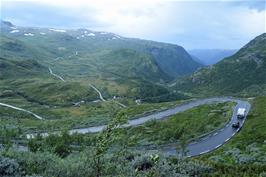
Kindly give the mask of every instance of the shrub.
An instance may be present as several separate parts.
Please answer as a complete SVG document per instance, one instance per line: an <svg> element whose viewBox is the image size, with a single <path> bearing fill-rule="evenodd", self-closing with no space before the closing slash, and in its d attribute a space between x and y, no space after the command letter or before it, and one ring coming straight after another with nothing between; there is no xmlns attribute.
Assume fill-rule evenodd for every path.
<svg viewBox="0 0 266 177"><path fill-rule="evenodd" d="M20 177L21 175L19 167L19 164L13 159L2 157L0 155L0 176L3 177Z"/></svg>

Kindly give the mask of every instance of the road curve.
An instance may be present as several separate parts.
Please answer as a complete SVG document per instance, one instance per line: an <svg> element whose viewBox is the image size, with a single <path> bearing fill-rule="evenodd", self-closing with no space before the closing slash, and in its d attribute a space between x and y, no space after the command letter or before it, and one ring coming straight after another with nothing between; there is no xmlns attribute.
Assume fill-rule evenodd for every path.
<svg viewBox="0 0 266 177"><path fill-rule="evenodd" d="M236 102L237 104L234 108L232 117L230 121L222 128L215 132L200 139L196 142L191 142L187 147L187 155L188 157L200 155L209 152L218 148L228 141L240 130L244 123L246 119L246 117L240 120L240 126L237 130L232 128L232 124L238 121L236 115L239 107L244 107L247 111L247 115L249 111L251 106L248 102L243 100L226 97L216 97L214 98L210 98L193 101L179 105L174 108L159 112L146 116L131 120L129 120L127 124L122 125L122 127L136 126L144 123L151 120L157 120L165 118L180 112L182 112L195 107L206 104L221 103L225 102L230 101ZM82 134L89 133L94 133L102 131L107 125L102 126L98 126L85 128L73 129L68 132L71 134L78 133ZM170 155L175 155L179 153L176 150L176 144L169 145L163 145L163 151ZM28 134L26 138L32 138L37 134ZM47 136L47 133L42 133L41 136Z"/></svg>
<svg viewBox="0 0 266 177"><path fill-rule="evenodd" d="M40 116L32 112L18 107L3 103L0 103L0 106L11 108L19 111L25 112L32 115L38 119L42 120L45 119Z"/></svg>
<svg viewBox="0 0 266 177"><path fill-rule="evenodd" d="M98 93L99 97L103 102L106 101L103 97L101 93L96 87L91 84L89 84L91 88L92 88Z"/></svg>
<svg viewBox="0 0 266 177"><path fill-rule="evenodd" d="M236 120L236 114L237 108L241 106L247 108L247 112L249 111L250 105L248 102L236 99L224 97L215 98L210 98L193 101L180 105L179 105L174 108L159 112L146 116L131 120L129 120L127 124L121 126L124 127L135 126L140 125L148 121L152 120L156 120L163 119L170 116L180 112L182 112L195 107L206 104L220 103L230 101L236 102L238 104L237 105L234 109L234 113L231 119L231 123L232 125L232 121ZM104 126L97 126L85 128L74 129L69 132L72 133L83 133L81 134L88 133L94 133L102 131L106 126L107 125L102 125Z"/></svg>
<svg viewBox="0 0 266 177"><path fill-rule="evenodd" d="M95 90L98 94L100 99L104 102L106 101L103 97L101 93L96 87L91 84L88 85ZM64 78L59 75L53 73L52 69L50 67L48 68L50 73L50 74L54 76L64 82L66 82L66 80L64 80ZM124 108L127 107L127 106L117 101L115 103L119 105ZM76 54L77 56L77 51Z"/></svg>
<svg viewBox="0 0 266 177"><path fill-rule="evenodd" d="M220 147L231 139L236 133L240 131L246 119L246 117L251 107L251 105L246 101L235 99L227 100L229 101L233 101L237 103L237 104L234 108L232 117L230 121L222 128L208 135L207 135L196 141L189 143L186 148L187 151L186 156L190 157L199 155L207 153L212 151ZM164 145L163 150L165 152L168 154L172 155L177 154L176 147L176 145L171 144L173 145ZM244 108L246 108L247 112L246 111L246 116L242 119L238 119L237 116L237 111L239 107ZM237 129L232 128L232 124L237 122L238 120L240 123L240 127Z"/></svg>
<svg viewBox="0 0 266 177"><path fill-rule="evenodd" d="M50 73L50 74L54 76L64 82L67 82L63 79L64 78L58 75L53 73L52 69L50 67L48 68Z"/></svg>

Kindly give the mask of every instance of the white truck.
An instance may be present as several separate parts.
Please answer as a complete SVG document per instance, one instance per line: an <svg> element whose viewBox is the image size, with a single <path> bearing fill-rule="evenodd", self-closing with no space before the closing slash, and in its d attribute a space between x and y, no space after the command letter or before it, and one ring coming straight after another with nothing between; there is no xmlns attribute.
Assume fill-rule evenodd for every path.
<svg viewBox="0 0 266 177"><path fill-rule="evenodd" d="M246 109L244 108L238 108L237 113L237 118L244 118L246 113Z"/></svg>

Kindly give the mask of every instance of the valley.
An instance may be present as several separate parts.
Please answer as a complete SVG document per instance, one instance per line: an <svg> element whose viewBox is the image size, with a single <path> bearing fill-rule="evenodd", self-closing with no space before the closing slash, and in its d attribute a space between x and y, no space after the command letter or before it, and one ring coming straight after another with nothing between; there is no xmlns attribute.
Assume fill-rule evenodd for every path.
<svg viewBox="0 0 266 177"><path fill-rule="evenodd" d="M235 176L235 170L244 175L240 170L250 164L247 174L264 174L266 159L258 157L266 154L265 143L266 139L264 130L265 114L266 76L265 54L266 33L259 35L235 53L210 66L204 66L179 45L125 37L113 33L80 29L63 29L16 26L10 22L1 20L0 60L0 159L15 159L17 165L23 169L23 173L31 175L39 174L43 176L109 176L144 176L150 173L154 176L209 176L221 174ZM238 108L245 109L244 118L238 118ZM257 136L252 142L252 132ZM166 175L160 175L163 171Z"/></svg>

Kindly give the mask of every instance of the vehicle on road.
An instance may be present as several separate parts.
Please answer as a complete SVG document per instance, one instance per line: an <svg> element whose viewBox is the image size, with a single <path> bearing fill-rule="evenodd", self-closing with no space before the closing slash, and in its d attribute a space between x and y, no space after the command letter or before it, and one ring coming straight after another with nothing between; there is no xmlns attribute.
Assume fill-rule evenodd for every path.
<svg viewBox="0 0 266 177"><path fill-rule="evenodd" d="M234 128L239 128L240 127L240 123L238 121L237 123L233 123L232 126Z"/></svg>
<svg viewBox="0 0 266 177"><path fill-rule="evenodd" d="M237 118L242 118L240 119L244 118L246 113L246 109L244 108L238 108L237 113Z"/></svg>

